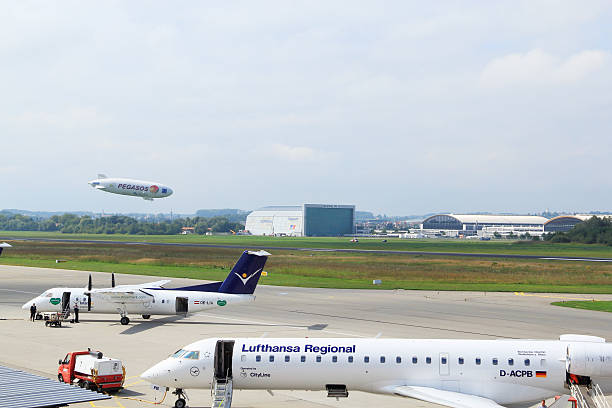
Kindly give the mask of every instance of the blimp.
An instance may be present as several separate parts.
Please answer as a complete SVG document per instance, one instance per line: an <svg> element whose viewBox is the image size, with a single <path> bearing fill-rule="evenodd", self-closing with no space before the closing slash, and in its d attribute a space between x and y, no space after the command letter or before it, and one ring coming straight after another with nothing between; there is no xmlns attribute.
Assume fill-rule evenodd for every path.
<svg viewBox="0 0 612 408"><path fill-rule="evenodd" d="M88 184L97 190L105 191L109 193L140 197L149 201L153 201L153 199L165 198L173 194L173 190L169 187L161 183L155 182L123 178L110 178L103 174L98 174L98 178L94 180L89 181Z"/></svg>

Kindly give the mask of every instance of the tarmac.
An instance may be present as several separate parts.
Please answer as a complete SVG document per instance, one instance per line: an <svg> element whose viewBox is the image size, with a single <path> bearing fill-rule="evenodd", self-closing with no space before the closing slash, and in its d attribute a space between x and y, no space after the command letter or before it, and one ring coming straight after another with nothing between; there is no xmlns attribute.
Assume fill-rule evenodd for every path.
<svg viewBox="0 0 612 408"><path fill-rule="evenodd" d="M127 370L126 389L109 401L75 404L71 407L144 407L150 404L138 400L159 401L164 396L138 377L140 373L186 344L208 337L341 337L462 338L480 339L503 338L557 339L559 335L567 333L594 335L612 339L612 314L551 306L550 302L558 300L593 299L612 300L612 295L586 295L456 292L315 289L259 285L255 293L258 297L254 303L212 310L187 317L167 316L144 320L138 316L131 316L130 326L120 326L119 316L81 313L81 324L67 324L60 328L46 328L42 322L28 322L29 312L20 308L22 304L51 287L72 286L87 286L88 273L92 274L94 287L110 287L110 274L106 273L0 265L0 364L52 378L57 377L57 361L68 352L90 348L102 350L108 356L121 359ZM232 406L238 408L248 407L297 408L336 407L368 408L372 406L432 408L438 405L413 400L351 391L349 399L327 398L324 392L288 391L235 391ZM189 390L190 407L210 407L212 399L209 390ZM162 278L116 274L117 284L144 283ZM194 280L173 278L167 288L195 284ZM159 406L172 407L176 398L169 394ZM263 282L273 283L274 276L261 277Z"/></svg>

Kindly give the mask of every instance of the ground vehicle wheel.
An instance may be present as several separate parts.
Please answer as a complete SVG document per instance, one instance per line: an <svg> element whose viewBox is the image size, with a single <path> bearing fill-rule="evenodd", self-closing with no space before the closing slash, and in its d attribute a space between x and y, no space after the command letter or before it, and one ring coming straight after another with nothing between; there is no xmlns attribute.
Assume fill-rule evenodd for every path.
<svg viewBox="0 0 612 408"><path fill-rule="evenodd" d="M186 402L185 399L179 398L175 403L174 407L177 408L184 408L186 406Z"/></svg>
<svg viewBox="0 0 612 408"><path fill-rule="evenodd" d="M126 325L129 324L130 321L128 317L126 316L122 317L121 316L120 322L122 325Z"/></svg>
<svg viewBox="0 0 612 408"><path fill-rule="evenodd" d="M79 385L80 388L85 388L85 383L83 381L79 381L78 385Z"/></svg>
<svg viewBox="0 0 612 408"><path fill-rule="evenodd" d="M63 377L61 374L58 374L58 381L63 383L64 382Z"/></svg>
<svg viewBox="0 0 612 408"><path fill-rule="evenodd" d="M45 326L48 327L49 326L49 322L47 321L45 321Z"/></svg>
<svg viewBox="0 0 612 408"><path fill-rule="evenodd" d="M148 319L152 316L150 315L142 315L142 318L144 319Z"/></svg>

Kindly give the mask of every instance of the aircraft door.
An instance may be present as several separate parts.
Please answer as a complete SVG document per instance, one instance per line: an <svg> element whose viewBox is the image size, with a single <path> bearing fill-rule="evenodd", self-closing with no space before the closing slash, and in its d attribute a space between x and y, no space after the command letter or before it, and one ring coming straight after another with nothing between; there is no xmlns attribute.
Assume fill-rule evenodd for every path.
<svg viewBox="0 0 612 408"><path fill-rule="evenodd" d="M70 302L71 292L63 292L62 297L62 301L61 303L62 307L62 311L70 310Z"/></svg>
<svg viewBox="0 0 612 408"><path fill-rule="evenodd" d="M175 307L176 309L176 314L187 314L188 312L188 298L184 297L176 297Z"/></svg>
<svg viewBox="0 0 612 408"><path fill-rule="evenodd" d="M450 373L450 367L449 369L450 363L449 354L447 353L440 353L439 356L439 372L441 376L448 376Z"/></svg>
<svg viewBox="0 0 612 408"><path fill-rule="evenodd" d="M232 378L232 359L233 353L234 341L230 341L218 340L216 346L215 352L214 367L215 379L220 380L227 380Z"/></svg>

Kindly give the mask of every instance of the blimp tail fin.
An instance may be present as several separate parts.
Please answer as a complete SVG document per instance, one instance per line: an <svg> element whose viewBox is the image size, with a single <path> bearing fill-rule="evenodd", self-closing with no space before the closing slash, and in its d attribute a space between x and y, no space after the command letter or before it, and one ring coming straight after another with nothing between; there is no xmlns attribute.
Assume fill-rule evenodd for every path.
<svg viewBox="0 0 612 408"><path fill-rule="evenodd" d="M105 179L108 177L104 174L98 174L97 177L99 179Z"/></svg>

